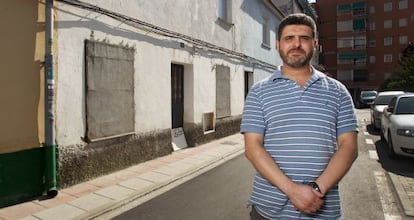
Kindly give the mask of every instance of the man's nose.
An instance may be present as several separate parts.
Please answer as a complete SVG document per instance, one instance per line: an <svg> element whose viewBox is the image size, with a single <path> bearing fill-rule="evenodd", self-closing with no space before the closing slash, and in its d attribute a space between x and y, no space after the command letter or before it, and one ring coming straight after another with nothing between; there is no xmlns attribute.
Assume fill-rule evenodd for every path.
<svg viewBox="0 0 414 220"><path fill-rule="evenodd" d="M301 39L299 38L294 38L293 43L293 44L295 48L299 48L301 45Z"/></svg>

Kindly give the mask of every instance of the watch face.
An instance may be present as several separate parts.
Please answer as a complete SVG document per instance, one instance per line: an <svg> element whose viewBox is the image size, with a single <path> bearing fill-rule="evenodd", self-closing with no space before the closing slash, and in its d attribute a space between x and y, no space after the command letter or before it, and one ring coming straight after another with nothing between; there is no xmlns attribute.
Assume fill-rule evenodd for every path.
<svg viewBox="0 0 414 220"><path fill-rule="evenodd" d="M321 191L317 183L315 182L309 182L308 185L310 186L315 190L319 192L321 192Z"/></svg>

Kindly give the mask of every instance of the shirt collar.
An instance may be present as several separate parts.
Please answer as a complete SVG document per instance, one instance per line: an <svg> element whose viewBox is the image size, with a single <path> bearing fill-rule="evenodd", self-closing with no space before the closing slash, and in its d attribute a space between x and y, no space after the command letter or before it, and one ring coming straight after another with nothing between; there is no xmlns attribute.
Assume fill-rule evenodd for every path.
<svg viewBox="0 0 414 220"><path fill-rule="evenodd" d="M312 71L312 75L308 81L308 83L312 83L318 80L326 77L326 74L323 73L317 70L312 66L311 67ZM282 74L281 70L281 66L277 68L277 69L272 75L270 79L273 81L275 81L279 79L288 79Z"/></svg>

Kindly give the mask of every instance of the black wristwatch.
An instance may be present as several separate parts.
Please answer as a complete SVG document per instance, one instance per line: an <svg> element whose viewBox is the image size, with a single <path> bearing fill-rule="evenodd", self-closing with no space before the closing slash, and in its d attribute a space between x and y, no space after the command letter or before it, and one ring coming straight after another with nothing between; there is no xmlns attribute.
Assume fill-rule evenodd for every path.
<svg viewBox="0 0 414 220"><path fill-rule="evenodd" d="M313 182L308 182L307 185L311 186L313 189L321 193L321 191L317 183L312 181Z"/></svg>

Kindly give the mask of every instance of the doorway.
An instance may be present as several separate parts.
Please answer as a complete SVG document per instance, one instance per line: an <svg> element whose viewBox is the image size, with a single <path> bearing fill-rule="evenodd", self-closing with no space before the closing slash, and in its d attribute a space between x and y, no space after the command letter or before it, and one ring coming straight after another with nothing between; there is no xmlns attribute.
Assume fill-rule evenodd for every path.
<svg viewBox="0 0 414 220"><path fill-rule="evenodd" d="M175 64L171 64L171 103L172 125L172 141L173 149L176 150L187 147L187 144L183 130L184 106L184 65Z"/></svg>

